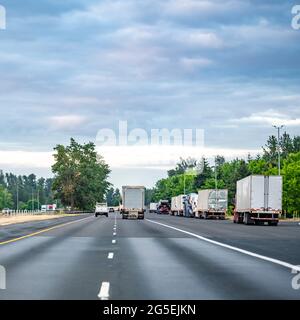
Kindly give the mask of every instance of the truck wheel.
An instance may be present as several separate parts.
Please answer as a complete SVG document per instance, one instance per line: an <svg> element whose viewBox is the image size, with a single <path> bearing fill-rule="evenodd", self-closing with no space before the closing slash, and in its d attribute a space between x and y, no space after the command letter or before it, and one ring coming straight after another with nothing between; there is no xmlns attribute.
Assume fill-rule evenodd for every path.
<svg viewBox="0 0 300 320"><path fill-rule="evenodd" d="M208 218L208 216L206 212L204 214L204 219L207 220Z"/></svg>
<svg viewBox="0 0 300 320"><path fill-rule="evenodd" d="M106 217L108 217L108 213L107 212Z"/></svg>
<svg viewBox="0 0 300 320"><path fill-rule="evenodd" d="M249 213L245 213L244 218L244 223L245 225L249 225L253 223L252 222L250 218L250 214Z"/></svg>

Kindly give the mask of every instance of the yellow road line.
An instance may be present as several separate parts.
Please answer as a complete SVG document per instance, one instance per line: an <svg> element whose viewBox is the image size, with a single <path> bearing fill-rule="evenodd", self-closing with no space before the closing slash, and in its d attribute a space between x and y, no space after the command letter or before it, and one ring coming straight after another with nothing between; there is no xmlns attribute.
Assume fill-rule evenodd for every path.
<svg viewBox="0 0 300 320"><path fill-rule="evenodd" d="M17 238L2 242L0 242L0 245L3 245L18 241L31 237L47 232L55 229L59 228L75 223L86 220L86 219L90 219L92 217L87 217L85 218L65 223L55 226L45 229L23 236Z"/></svg>

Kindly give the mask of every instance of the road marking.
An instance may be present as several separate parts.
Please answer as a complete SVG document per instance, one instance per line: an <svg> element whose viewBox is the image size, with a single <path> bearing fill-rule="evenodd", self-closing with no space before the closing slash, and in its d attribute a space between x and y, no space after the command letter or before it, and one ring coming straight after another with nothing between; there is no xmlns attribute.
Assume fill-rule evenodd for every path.
<svg viewBox="0 0 300 320"><path fill-rule="evenodd" d="M23 236L6 241L2 242L0 242L0 245L3 245L15 242L31 237L47 232L55 229L63 227L69 225L79 222L89 219L91 219L91 217L87 217L82 219L81 219L65 223L58 225L45 229Z"/></svg>
<svg viewBox="0 0 300 320"><path fill-rule="evenodd" d="M108 255L108 259L113 259L114 257L114 253L110 252Z"/></svg>
<svg viewBox="0 0 300 320"><path fill-rule="evenodd" d="M116 240L112 240L112 244L116 244Z"/></svg>
<svg viewBox="0 0 300 320"><path fill-rule="evenodd" d="M108 300L109 298L110 283L108 282L102 282L102 283L99 294L98 293L98 297L102 300Z"/></svg>
<svg viewBox="0 0 300 320"><path fill-rule="evenodd" d="M154 221L147 219L145 220L151 223L163 226L167 228L175 230L180 232L194 237L212 244L219 246L250 256L266 261L294 270L300 272L300 266L293 265L289 263L276 259L275 259L252 252L232 246L216 241L204 237L191 232L165 224Z"/></svg>
<svg viewBox="0 0 300 320"><path fill-rule="evenodd" d="M113 236L116 236L116 232L115 233L114 231Z"/></svg>

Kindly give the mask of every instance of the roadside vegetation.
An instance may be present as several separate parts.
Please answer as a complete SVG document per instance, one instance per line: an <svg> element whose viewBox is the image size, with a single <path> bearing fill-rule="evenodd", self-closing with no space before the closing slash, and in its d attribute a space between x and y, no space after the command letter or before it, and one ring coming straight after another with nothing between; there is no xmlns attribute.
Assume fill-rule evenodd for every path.
<svg viewBox="0 0 300 320"><path fill-rule="evenodd" d="M223 156L216 156L216 162L217 182L218 188L226 188L229 192L229 213L232 213L235 201L236 185L237 181L251 174L278 175L278 139L274 136L270 136L266 144L262 149L262 154L253 158L249 155L247 160L241 159L235 159L227 162ZM169 200L174 196L184 193L184 180L185 182L185 193L191 193L196 192L200 189L215 189L215 172L214 166L210 166L206 158L198 160L189 158L190 159L182 159L177 165L175 169L168 171L168 177L158 181L153 189L147 190L147 194L151 196L151 201L156 202L163 198ZM287 217L299 214L300 210L300 136L290 137L289 133L284 133L279 142L281 157L281 174L283 177L283 210ZM196 175L185 174L186 170L195 168L200 165L203 171Z"/></svg>

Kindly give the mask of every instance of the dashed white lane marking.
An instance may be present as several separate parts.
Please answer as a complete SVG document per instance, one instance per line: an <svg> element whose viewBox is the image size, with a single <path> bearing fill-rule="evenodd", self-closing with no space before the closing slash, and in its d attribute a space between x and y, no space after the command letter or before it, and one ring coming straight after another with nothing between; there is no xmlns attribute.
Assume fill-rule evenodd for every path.
<svg viewBox="0 0 300 320"><path fill-rule="evenodd" d="M116 244L116 240L112 240L112 244Z"/></svg>
<svg viewBox="0 0 300 320"><path fill-rule="evenodd" d="M289 263L258 254L242 249L235 247L216 241L209 239L191 232L186 231L169 225L147 219L145 220L154 224L160 225L170 229L172 229L185 234L192 236L196 238L213 244L219 246L238 252L243 254L257 258L263 260L282 266L287 268L293 270L300 272L300 266L293 265Z"/></svg>
<svg viewBox="0 0 300 320"><path fill-rule="evenodd" d="M114 257L114 253L110 252L108 255L108 259L113 259Z"/></svg>
<svg viewBox="0 0 300 320"><path fill-rule="evenodd" d="M113 236L116 236L116 232L115 233L114 231Z"/></svg>
<svg viewBox="0 0 300 320"><path fill-rule="evenodd" d="M98 295L99 299L104 300L108 300L109 298L110 283L108 282L102 282L99 294Z"/></svg>

